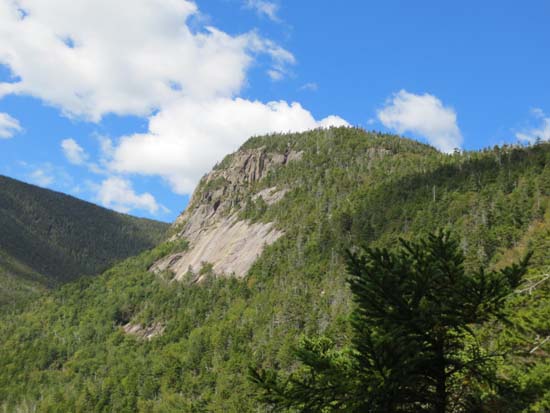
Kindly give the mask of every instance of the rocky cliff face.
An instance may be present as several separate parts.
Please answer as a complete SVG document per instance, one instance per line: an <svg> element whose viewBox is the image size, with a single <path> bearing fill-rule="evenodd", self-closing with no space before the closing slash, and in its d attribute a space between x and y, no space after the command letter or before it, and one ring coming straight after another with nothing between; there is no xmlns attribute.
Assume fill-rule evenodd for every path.
<svg viewBox="0 0 550 413"><path fill-rule="evenodd" d="M269 205L282 200L288 188L269 188L253 193L253 185L262 179L273 169L283 167L289 162L299 160L303 153L288 150L283 153L268 152L263 148L255 148L236 152L225 159L223 163L203 178L194 194L186 211L178 217L174 224L175 234L172 239L186 239L189 243L188 250L165 257L152 267L154 272L171 271L175 280L182 280L186 274L192 273L197 274L205 263L211 264L213 271L217 274L229 276L244 277L250 267L266 246L272 244L284 234L275 228L272 223L254 222L238 218L242 208L242 201L249 195L254 199L260 197ZM193 275L191 282L201 282L201 275Z"/></svg>

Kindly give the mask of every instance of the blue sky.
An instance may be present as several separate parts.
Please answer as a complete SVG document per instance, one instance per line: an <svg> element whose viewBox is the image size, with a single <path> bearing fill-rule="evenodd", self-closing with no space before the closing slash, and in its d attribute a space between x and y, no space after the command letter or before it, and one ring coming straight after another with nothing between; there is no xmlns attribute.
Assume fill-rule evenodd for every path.
<svg viewBox="0 0 550 413"><path fill-rule="evenodd" d="M427 1L217 0L120 0L115 4L108 0L17 0L0 0L0 173L57 190L121 211L171 222L183 210L197 180L219 160L254 134L347 124L394 132L428 142L441 150L474 149L501 144L550 139L550 3L546 1Z"/></svg>

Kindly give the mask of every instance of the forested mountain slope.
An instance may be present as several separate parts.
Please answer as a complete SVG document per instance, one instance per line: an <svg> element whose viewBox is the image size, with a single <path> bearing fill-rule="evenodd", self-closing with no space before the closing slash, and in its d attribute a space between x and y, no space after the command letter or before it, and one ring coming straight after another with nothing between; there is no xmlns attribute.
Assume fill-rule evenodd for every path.
<svg viewBox="0 0 550 413"><path fill-rule="evenodd" d="M70 283L33 304L25 313L0 319L0 400L9 412L17 408L37 411L162 412L267 412L255 400L253 387L246 377L250 364L290 370L296 367L292 350L302 334L327 336L341 347L350 343L349 313L352 306L343 263L343 250L358 244L393 247L399 237L411 238L438 228L450 229L460 240L467 266L501 266L532 248L534 253L526 287L534 287L517 293L507 306L514 325L504 329L498 323L485 330L486 343L502 345L509 354L498 367L500 374L515 378L518 391L500 411L547 411L550 407L550 366L548 362L550 327L550 283L543 280L550 264L550 145L510 147L445 155L428 146L406 139L347 127L301 133L251 138L239 151L225 158L199 185L186 212L173 224L171 241L114 266L100 276ZM235 244L254 248L253 259L244 266L236 262ZM204 236L216 242L217 254L210 253L203 242ZM252 247L245 243L253 236L257 237Z"/></svg>
<svg viewBox="0 0 550 413"><path fill-rule="evenodd" d="M69 281L83 275L92 275L104 270L117 261L136 254L157 244L163 237L168 225L163 223L124 215L66 195L24 183L4 176L0 176L0 306L18 300L35 291Z"/></svg>

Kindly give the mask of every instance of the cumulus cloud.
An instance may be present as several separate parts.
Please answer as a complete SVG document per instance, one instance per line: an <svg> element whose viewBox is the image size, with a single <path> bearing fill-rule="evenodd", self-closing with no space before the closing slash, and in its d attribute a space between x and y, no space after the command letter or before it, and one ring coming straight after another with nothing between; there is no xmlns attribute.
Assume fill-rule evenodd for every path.
<svg viewBox="0 0 550 413"><path fill-rule="evenodd" d="M349 123L340 117L335 115L331 115L317 122L317 126L322 128L339 127L346 127L350 126Z"/></svg>
<svg viewBox="0 0 550 413"><path fill-rule="evenodd" d="M271 1L263 0L245 0L244 4L247 8L255 10L260 16L264 16L275 22L279 22L280 20L278 16L278 12L279 6L275 3Z"/></svg>
<svg viewBox="0 0 550 413"><path fill-rule="evenodd" d="M93 200L106 207L120 212L127 213L133 210L144 210L154 215L159 212L170 212L165 207L158 203L153 195L147 192L140 194L136 193L130 180L116 175L107 165L108 159L113 155L113 143L108 137L97 136L101 154L98 163L88 161L89 156L83 148L73 139L66 139L61 142L61 147L68 161L73 164L87 167L89 171L97 175L104 175L103 180L98 184L87 180L87 189L93 193ZM48 164L44 167L34 170L30 177L31 181L43 186L50 186L54 181L54 175L52 166ZM71 192L76 194L83 190L78 186L72 186Z"/></svg>
<svg viewBox="0 0 550 413"><path fill-rule="evenodd" d="M190 28L190 19L201 15L195 3L189 0L59 0L0 0L0 64L8 67L14 80L0 84L0 98L12 94L31 96L61 109L68 116L99 122L105 114L140 116L149 120L148 133L100 139L101 153L97 160L91 160L85 150L73 139L65 139L60 145L69 162L85 167L94 174L102 175L103 182L93 187L99 203L120 210L143 209L153 213L163 209L150 193L136 194L128 178L130 174L157 175L168 181L175 192L182 194L190 193L202 175L226 154L234 150L251 136L273 132L300 131L333 125L348 125L341 117L333 116L318 120L298 103L252 101L237 97L247 82L248 71L261 55L268 59L267 75L274 80L282 80L296 62L294 55L276 43L254 31L238 35L230 35L214 27ZM277 18L276 3L264 0L250 0L249 5L273 20Z"/></svg>
<svg viewBox="0 0 550 413"><path fill-rule="evenodd" d="M530 143L534 143L538 140L549 141L550 139L550 117L547 117L541 108L536 108L532 110L533 115L540 120L541 124L537 127L527 129L523 131L516 133L517 139Z"/></svg>
<svg viewBox="0 0 550 413"><path fill-rule="evenodd" d="M148 133L123 137L113 151L111 168L120 173L133 173L151 175L160 175L170 183L174 191L181 194L190 193L202 175L225 155L236 149L250 136L274 132L302 131L319 127L340 126L349 125L341 117L331 116L319 121L315 120L311 113L298 104L281 101L265 103L240 99L221 98L210 101L180 100L150 119Z"/></svg>
<svg viewBox="0 0 550 413"><path fill-rule="evenodd" d="M430 94L418 95L401 90L386 102L385 106L377 112L378 119L384 126L401 134L411 132L427 139L429 143L444 152L448 153L461 146L463 139L457 123L456 113L452 108L444 106L440 99Z"/></svg>
<svg viewBox="0 0 550 413"><path fill-rule="evenodd" d="M8 139L13 137L17 133L21 132L22 128L18 120L6 113L0 113L0 139Z"/></svg>
<svg viewBox="0 0 550 413"><path fill-rule="evenodd" d="M254 31L233 37L211 26L197 32L192 31L186 22L199 13L195 3L187 0L89 0L14 0L0 2L0 64L7 65L17 81L0 83L0 97L9 94L21 94L33 96L62 109L66 114L97 121L107 113L144 116L181 97L208 98L219 96L235 96L245 83L247 71L256 54L264 53L271 57L274 69L284 74L285 66L294 62L294 56L270 40L262 38Z"/></svg>
<svg viewBox="0 0 550 413"><path fill-rule="evenodd" d="M149 193L137 194L133 188L131 182L127 179L115 176L112 176L102 181L100 185L91 184L96 194L96 200L106 207L111 208L117 211L125 213L135 209L141 210L145 210L152 214L156 214L161 210L166 211L166 208L158 204L154 196Z"/></svg>
<svg viewBox="0 0 550 413"><path fill-rule="evenodd" d="M88 157L87 153L84 150L74 139L66 139L61 142L61 146L64 154L70 163L77 165L81 165L84 164Z"/></svg>

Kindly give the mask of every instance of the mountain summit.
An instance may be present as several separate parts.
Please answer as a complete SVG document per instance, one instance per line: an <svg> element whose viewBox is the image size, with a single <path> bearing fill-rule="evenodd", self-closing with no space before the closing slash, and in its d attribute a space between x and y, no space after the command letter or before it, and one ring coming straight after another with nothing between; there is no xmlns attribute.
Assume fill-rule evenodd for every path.
<svg viewBox="0 0 550 413"><path fill-rule="evenodd" d="M504 356L493 368L501 375L520 378L513 392L506 391L499 395L504 411L543 411L550 404L548 350L546 338L550 329L550 284L545 279L550 263L547 252L550 247L550 144L493 148L475 152L444 154L427 145L395 136L351 128L331 128L296 134L280 134L253 138L219 164L201 180L186 211L173 224L166 242L115 265L100 275L71 282L38 300L21 314L0 319L0 408L6 410L127 412L263 412L254 395L256 389L247 378L249 365L289 371L296 370L294 351L302 336L321 337L310 345L332 342L338 348L347 349L351 339L349 315L354 305L346 281L345 250L357 246L394 248L401 238L410 239L441 228L451 230L461 250L466 268L500 268L532 249L531 269L525 283L506 304L505 311L511 323L505 328L498 322L483 327L481 336L487 346L497 345ZM494 394L496 390L487 388L481 396Z"/></svg>

